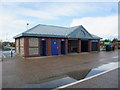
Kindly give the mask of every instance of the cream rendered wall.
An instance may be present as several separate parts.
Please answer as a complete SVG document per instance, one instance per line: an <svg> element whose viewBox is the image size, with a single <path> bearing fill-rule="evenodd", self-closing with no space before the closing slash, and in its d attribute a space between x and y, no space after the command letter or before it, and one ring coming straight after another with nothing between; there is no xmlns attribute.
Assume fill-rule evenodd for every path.
<svg viewBox="0 0 120 90"><path fill-rule="evenodd" d="M20 46L24 46L24 38L20 38Z"/></svg>
<svg viewBox="0 0 120 90"><path fill-rule="evenodd" d="M20 55L24 55L24 38L20 38Z"/></svg>
<svg viewBox="0 0 120 90"><path fill-rule="evenodd" d="M16 51L17 55L19 52L19 48L18 43L19 45L19 39L16 39Z"/></svg>
<svg viewBox="0 0 120 90"><path fill-rule="evenodd" d="M38 55L38 48L29 48L29 55Z"/></svg>
<svg viewBox="0 0 120 90"><path fill-rule="evenodd" d="M38 47L38 38L29 38L29 46L32 47Z"/></svg>
<svg viewBox="0 0 120 90"><path fill-rule="evenodd" d="M38 38L29 38L28 43L29 41L29 50L28 48L29 52L29 55L38 55L39 54L38 51L39 53L38 44Z"/></svg>
<svg viewBox="0 0 120 90"><path fill-rule="evenodd" d="M20 47L20 55L24 55L24 48L22 47Z"/></svg>

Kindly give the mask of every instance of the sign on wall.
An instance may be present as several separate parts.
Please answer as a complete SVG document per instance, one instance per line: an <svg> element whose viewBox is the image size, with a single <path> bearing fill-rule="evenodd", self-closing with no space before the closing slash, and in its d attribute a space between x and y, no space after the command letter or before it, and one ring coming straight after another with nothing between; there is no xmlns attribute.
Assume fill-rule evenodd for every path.
<svg viewBox="0 0 120 90"><path fill-rule="evenodd" d="M105 45L111 43L109 42L104 42Z"/></svg>
<svg viewBox="0 0 120 90"><path fill-rule="evenodd" d="M98 40L92 40L92 42L98 42Z"/></svg>

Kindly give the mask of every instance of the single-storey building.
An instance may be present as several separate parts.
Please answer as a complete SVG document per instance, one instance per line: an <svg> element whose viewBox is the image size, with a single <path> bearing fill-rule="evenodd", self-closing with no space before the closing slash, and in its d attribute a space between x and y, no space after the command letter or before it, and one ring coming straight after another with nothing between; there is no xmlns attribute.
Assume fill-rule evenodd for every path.
<svg viewBox="0 0 120 90"><path fill-rule="evenodd" d="M44 25L40 24L22 33L15 36L15 52L25 57L37 56L41 56L58 55L64 55L70 53L77 53L84 52L99 51L100 49L100 40L101 38L95 35L89 33L82 25L66 28L67 27L63 27L48 25Z"/></svg>

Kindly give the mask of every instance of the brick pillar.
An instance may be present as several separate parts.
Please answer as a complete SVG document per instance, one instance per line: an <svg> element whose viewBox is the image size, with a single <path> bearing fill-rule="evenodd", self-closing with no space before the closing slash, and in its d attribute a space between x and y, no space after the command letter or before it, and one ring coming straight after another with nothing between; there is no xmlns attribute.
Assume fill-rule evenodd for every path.
<svg viewBox="0 0 120 90"><path fill-rule="evenodd" d="M26 37L24 37L24 57L27 57L28 55L28 48L29 44L28 46L29 42L28 44L28 38Z"/></svg>
<svg viewBox="0 0 120 90"><path fill-rule="evenodd" d="M68 54L68 38L67 40L66 38L65 43L66 54Z"/></svg>
<svg viewBox="0 0 120 90"><path fill-rule="evenodd" d="M20 55L20 39L19 37L18 40L18 49L19 51L18 51Z"/></svg>
<svg viewBox="0 0 120 90"><path fill-rule="evenodd" d="M16 38L15 40L15 54L16 52Z"/></svg>
<svg viewBox="0 0 120 90"><path fill-rule="evenodd" d="M38 40L38 55L41 56L40 53L41 49L40 51L41 47L40 49L40 43L41 39L39 37Z"/></svg>
<svg viewBox="0 0 120 90"><path fill-rule="evenodd" d="M61 55L61 39L58 39L58 55Z"/></svg>
<svg viewBox="0 0 120 90"><path fill-rule="evenodd" d="M81 40L78 40L78 53L82 52L81 51Z"/></svg>
<svg viewBox="0 0 120 90"><path fill-rule="evenodd" d="M46 40L46 55L49 56L51 55L51 39L49 38L47 39Z"/></svg>
<svg viewBox="0 0 120 90"><path fill-rule="evenodd" d="M100 51L100 40L98 40L98 51Z"/></svg>
<svg viewBox="0 0 120 90"><path fill-rule="evenodd" d="M90 39L88 42L88 52L91 52L92 48L92 41Z"/></svg>

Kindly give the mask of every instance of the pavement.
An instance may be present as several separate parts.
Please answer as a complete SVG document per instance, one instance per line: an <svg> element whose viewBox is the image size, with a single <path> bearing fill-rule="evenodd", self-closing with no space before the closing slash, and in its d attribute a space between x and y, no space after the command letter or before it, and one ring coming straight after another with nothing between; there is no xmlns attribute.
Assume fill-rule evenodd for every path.
<svg viewBox="0 0 120 90"><path fill-rule="evenodd" d="M74 83L70 85L65 86L67 87L63 86L65 87L61 89L68 88L119 88L120 90L120 85L118 85L119 83L117 82L120 82L120 79L118 77L118 73L120 70L120 69L116 68L118 69L115 69L110 71L97 76L89 79L82 80L82 82L78 81L78 83Z"/></svg>
<svg viewBox="0 0 120 90"><path fill-rule="evenodd" d="M0 49L0 89L2 89L2 51Z"/></svg>
<svg viewBox="0 0 120 90"><path fill-rule="evenodd" d="M33 58L31 59L19 57L7 58L3 58L2 67L2 87L5 88L16 88L26 84L32 84L39 83L44 80L58 76L61 76L66 74L66 73L83 70L88 70L99 66L105 64L112 62L117 62L118 60L118 50L114 50L116 51L105 52L107 51L97 52L83 53L70 55L60 56L49 57L41 58Z"/></svg>
<svg viewBox="0 0 120 90"><path fill-rule="evenodd" d="M2 90L2 62L0 62L0 90Z"/></svg>

